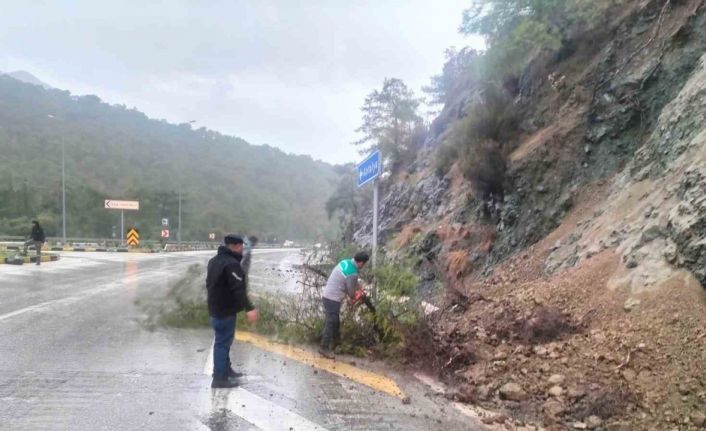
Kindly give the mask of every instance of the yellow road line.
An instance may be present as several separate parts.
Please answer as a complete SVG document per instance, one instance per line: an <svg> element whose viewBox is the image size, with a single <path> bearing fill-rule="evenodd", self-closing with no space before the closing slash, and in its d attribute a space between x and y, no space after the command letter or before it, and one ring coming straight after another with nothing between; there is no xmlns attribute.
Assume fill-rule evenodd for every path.
<svg viewBox="0 0 706 431"><path fill-rule="evenodd" d="M263 350L269 351L286 357L292 360L297 361L345 378L388 394L403 399L405 395L398 386L395 381L385 376L378 374L344 363L321 357L317 354L304 349L287 345L276 343L262 336L249 332L237 330L234 338L238 341L251 344Z"/></svg>

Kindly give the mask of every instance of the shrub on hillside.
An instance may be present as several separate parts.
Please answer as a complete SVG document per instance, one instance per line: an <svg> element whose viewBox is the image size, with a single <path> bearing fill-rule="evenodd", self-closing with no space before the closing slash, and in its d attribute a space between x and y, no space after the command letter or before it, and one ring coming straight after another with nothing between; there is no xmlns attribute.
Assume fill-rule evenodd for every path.
<svg viewBox="0 0 706 431"><path fill-rule="evenodd" d="M489 200L493 195L498 201L503 201L506 164L504 155L500 143L490 140L484 140L470 145L461 155L460 160L464 175L473 184L475 188L482 196L484 200Z"/></svg>
<svg viewBox="0 0 706 431"><path fill-rule="evenodd" d="M517 74L534 58L547 53L556 54L567 44L594 28L607 11L618 0L475 0L470 8L464 11L463 20L460 31L466 34L479 34L485 37L488 48L487 63L489 76L497 74Z"/></svg>
<svg viewBox="0 0 706 431"><path fill-rule="evenodd" d="M486 141L505 142L513 135L517 125L519 116L514 102L504 89L492 82L488 82L483 86L475 102L471 104L466 116L454 132L453 138L457 145Z"/></svg>
<svg viewBox="0 0 706 431"><path fill-rule="evenodd" d="M458 147L454 145L449 141L446 141L440 145L435 158L435 172L440 177L446 174L457 159L459 154Z"/></svg>
<svg viewBox="0 0 706 431"><path fill-rule="evenodd" d="M460 50L452 47L445 51L446 60L440 74L432 76L429 84L421 89L429 96L428 103L435 104L445 104L449 103L452 96L460 92L463 87L475 87L479 79L483 75L481 71L484 63L484 53L467 47Z"/></svg>
<svg viewBox="0 0 706 431"><path fill-rule="evenodd" d="M503 148L503 144L510 140L516 132L519 117L515 104L503 89L496 85L490 83L485 85L475 102L471 105L465 118L456 125L448 141L443 144L437 155L437 174L447 169L458 159L463 175L472 182L478 191L487 197L489 194L502 195L502 188L506 166Z"/></svg>

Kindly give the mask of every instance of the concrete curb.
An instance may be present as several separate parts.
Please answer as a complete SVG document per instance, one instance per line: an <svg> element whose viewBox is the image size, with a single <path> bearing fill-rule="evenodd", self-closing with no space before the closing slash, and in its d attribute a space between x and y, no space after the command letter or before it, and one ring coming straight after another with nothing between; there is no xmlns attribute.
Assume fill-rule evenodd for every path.
<svg viewBox="0 0 706 431"><path fill-rule="evenodd" d="M54 251L79 252L120 252L143 253L158 253L162 250L148 249L136 249L121 247L115 248L95 247L52 247L51 250Z"/></svg>
<svg viewBox="0 0 706 431"><path fill-rule="evenodd" d="M64 251L67 252L84 252L88 253L93 252L99 252L103 253L107 252L134 253L139 253L150 254L167 252L168 253L174 252L195 251L207 251L212 249L194 249L184 248L168 250L154 249L129 248L125 247L112 248L98 247L61 247L55 246L46 248L51 251L58 252ZM5 250L12 251L19 251L21 247L13 246L8 246ZM2 257L0 260L4 260ZM6 262L0 262L1 264Z"/></svg>
<svg viewBox="0 0 706 431"><path fill-rule="evenodd" d="M0 259L0 264L9 264L20 265L25 264L36 263L38 257L34 256L21 256L17 259L13 256ZM58 261L60 258L58 254L43 254L41 257L41 262L47 262Z"/></svg>

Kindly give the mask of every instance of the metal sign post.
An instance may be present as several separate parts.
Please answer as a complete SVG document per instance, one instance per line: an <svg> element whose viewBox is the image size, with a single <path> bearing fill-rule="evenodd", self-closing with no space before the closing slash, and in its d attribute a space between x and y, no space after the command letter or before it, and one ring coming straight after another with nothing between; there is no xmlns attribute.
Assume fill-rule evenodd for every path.
<svg viewBox="0 0 706 431"><path fill-rule="evenodd" d="M66 202L65 173L65 144L63 139L62 142L62 246L66 245Z"/></svg>
<svg viewBox="0 0 706 431"><path fill-rule="evenodd" d="M121 244L122 244L125 237L124 224L124 210L121 210L120 214L121 232L120 230L121 236L120 235L121 240Z"/></svg>
<svg viewBox="0 0 706 431"><path fill-rule="evenodd" d="M378 150L372 153L361 162L357 167L358 178L356 186L361 187L370 182L374 182L373 195L373 222L371 243L372 249L372 260L371 265L374 270L377 264L378 221L378 200L379 188L378 179L382 170L382 159L380 151ZM375 300L377 295L375 285L373 287L372 295Z"/></svg>
<svg viewBox="0 0 706 431"><path fill-rule="evenodd" d="M372 243L372 267L375 268L377 263L377 247L378 239L377 241L378 231L378 203L379 185L378 180L374 180L373 199L373 220Z"/></svg>
<svg viewBox="0 0 706 431"><path fill-rule="evenodd" d="M179 184L179 192L178 197L179 195L178 204L178 223L177 240L179 244L181 244L182 236L181 238L182 228L182 196L181 181Z"/></svg>
<svg viewBox="0 0 706 431"><path fill-rule="evenodd" d="M121 225L120 233L121 243L125 239L124 220L124 210L139 211L139 201L130 201L114 200L104 199L104 209L120 209L120 227Z"/></svg>

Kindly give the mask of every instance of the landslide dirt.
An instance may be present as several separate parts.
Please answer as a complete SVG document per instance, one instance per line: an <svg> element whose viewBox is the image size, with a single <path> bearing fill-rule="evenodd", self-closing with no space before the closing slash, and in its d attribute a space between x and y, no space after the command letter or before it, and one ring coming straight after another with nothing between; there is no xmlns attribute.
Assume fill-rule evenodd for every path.
<svg viewBox="0 0 706 431"><path fill-rule="evenodd" d="M425 269L433 262L435 271L426 271L430 279L438 273L445 289L437 311L412 342L411 354L455 387L454 399L507 413L501 422L507 426L531 424L551 429L651 430L706 430L706 291L702 285L706 277L706 115L706 9L702 0L630 2L632 8L605 25L607 31L547 74L561 77L561 87L540 79L523 113L530 126L508 155L507 187L501 208L491 209L491 218L479 215L489 204L480 201L456 164L446 176L442 204L415 216L415 222L396 243L399 248L421 252Z"/></svg>
<svg viewBox="0 0 706 431"><path fill-rule="evenodd" d="M456 382L458 399L472 402L493 409L501 409L521 422L537 424L552 429L591 427L614 430L645 430L696 429L706 402L706 329L702 321L706 311L703 289L688 272L678 272L653 294L644 298L637 308L625 307L628 292L610 290L607 282L623 267L614 250L606 250L588 259L580 266L554 276L544 275L544 263L556 241L569 234L578 221L589 211L600 193L592 191L586 194L585 204L575 209L560 226L544 240L508 261L488 278L469 282L465 289L466 302L449 303L434 328L441 355L449 358L443 371L448 381ZM505 395L502 388L509 384L518 385L522 394Z"/></svg>

